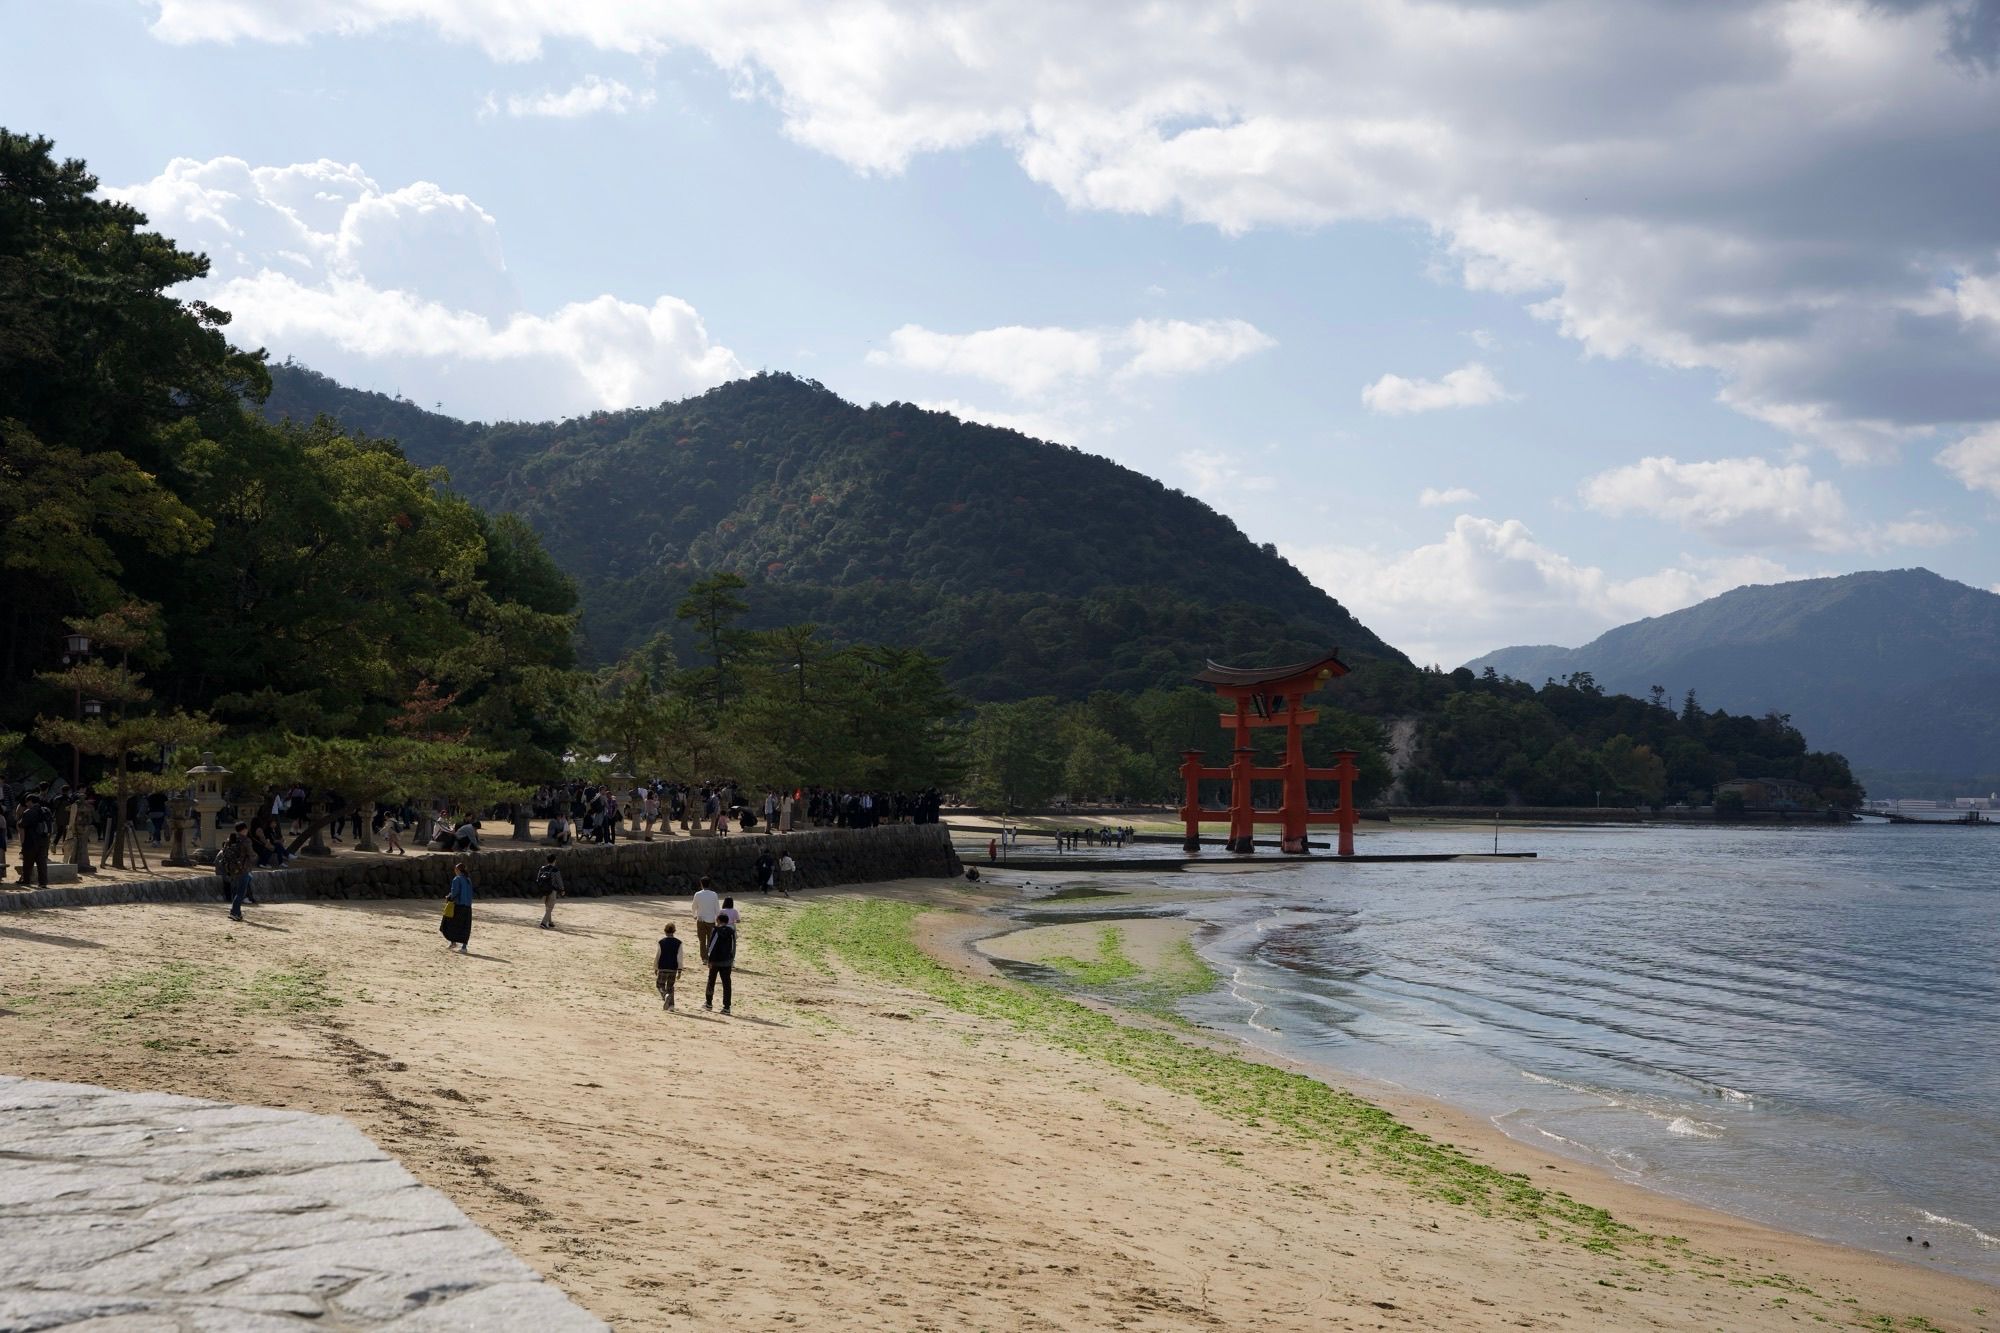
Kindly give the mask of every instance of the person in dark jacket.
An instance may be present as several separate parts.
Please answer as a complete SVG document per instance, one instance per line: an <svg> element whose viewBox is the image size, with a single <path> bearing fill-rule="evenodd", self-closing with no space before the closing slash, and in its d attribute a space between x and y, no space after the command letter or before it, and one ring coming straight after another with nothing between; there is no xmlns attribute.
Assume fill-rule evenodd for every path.
<svg viewBox="0 0 2000 1333"><path fill-rule="evenodd" d="M564 892L564 885L555 853L548 853L543 864L536 872L535 887L543 894L544 914L539 924L542 929L555 929L553 911L557 897Z"/></svg>
<svg viewBox="0 0 2000 1333"><path fill-rule="evenodd" d="M664 1010L675 1009L675 986L681 970L682 943L677 936L675 924L670 923L665 926L664 933L658 944L656 960L656 985L662 997Z"/></svg>
<svg viewBox="0 0 2000 1333"><path fill-rule="evenodd" d="M776 862L768 847L760 853L754 868L755 879L760 892L768 894L774 885L776 877Z"/></svg>
<svg viewBox="0 0 2000 1333"><path fill-rule="evenodd" d="M47 888L50 845L55 822L54 813L44 797L38 794L24 802L19 811L18 824L21 857L20 868L20 882L26 886L34 876L38 887Z"/></svg>
<svg viewBox="0 0 2000 1333"><path fill-rule="evenodd" d="M251 895L253 871L256 865L256 853L250 840L247 822L238 822L233 832L218 852L215 863L217 871L227 883L231 891L230 916L232 920L243 921L242 908Z"/></svg>
<svg viewBox="0 0 2000 1333"><path fill-rule="evenodd" d="M733 906L733 899L726 899L723 910L719 913L707 951L708 975L704 1008L712 1010L718 977L722 987L722 1012L726 1015L731 1012L732 996L731 976L737 950L738 915Z"/></svg>

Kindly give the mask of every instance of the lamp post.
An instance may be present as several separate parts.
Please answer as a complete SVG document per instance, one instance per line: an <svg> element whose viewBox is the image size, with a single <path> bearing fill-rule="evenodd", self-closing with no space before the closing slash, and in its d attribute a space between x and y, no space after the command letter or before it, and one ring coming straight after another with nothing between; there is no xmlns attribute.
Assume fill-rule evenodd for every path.
<svg viewBox="0 0 2000 1333"><path fill-rule="evenodd" d="M64 667L79 665L88 659L91 651L91 642L88 636L80 633L73 633L65 636L65 653L62 659ZM71 788L74 793L80 786L80 747L72 744L73 755ZM84 704L79 683L75 690L74 705L76 719L80 722L84 714Z"/></svg>

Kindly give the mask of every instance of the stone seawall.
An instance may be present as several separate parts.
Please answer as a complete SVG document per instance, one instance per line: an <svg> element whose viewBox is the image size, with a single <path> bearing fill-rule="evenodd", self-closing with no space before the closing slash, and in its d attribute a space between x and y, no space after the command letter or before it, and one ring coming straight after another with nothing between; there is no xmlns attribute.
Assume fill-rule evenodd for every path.
<svg viewBox="0 0 2000 1333"><path fill-rule="evenodd" d="M957 877L964 871L945 825L888 825L869 830L813 830L777 836L675 837L561 849L556 853L569 896L688 894L704 874L724 894L755 892L754 865L762 849L790 853L798 866L794 887L815 888L915 877ZM549 847L513 844L464 855L414 854L405 858L335 859L296 858L291 869L255 871L255 897L264 902L442 897L455 861L464 860L480 897L539 897L532 881ZM220 879L212 874L0 893L0 911L142 902L221 901Z"/></svg>

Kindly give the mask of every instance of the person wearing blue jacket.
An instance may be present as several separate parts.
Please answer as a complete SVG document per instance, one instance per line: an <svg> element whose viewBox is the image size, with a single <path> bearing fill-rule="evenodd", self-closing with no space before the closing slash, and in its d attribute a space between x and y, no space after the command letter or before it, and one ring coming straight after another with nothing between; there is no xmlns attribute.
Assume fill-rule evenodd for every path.
<svg viewBox="0 0 2000 1333"><path fill-rule="evenodd" d="M461 954L469 953L469 939L472 922L473 885L463 861L454 864L454 872L446 899L446 913L441 920L440 930L447 942L448 950L455 946Z"/></svg>

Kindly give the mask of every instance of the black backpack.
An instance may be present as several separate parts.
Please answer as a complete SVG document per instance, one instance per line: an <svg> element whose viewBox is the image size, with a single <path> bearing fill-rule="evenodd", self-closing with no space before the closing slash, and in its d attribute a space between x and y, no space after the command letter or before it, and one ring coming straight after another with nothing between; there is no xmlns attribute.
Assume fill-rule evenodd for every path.
<svg viewBox="0 0 2000 1333"><path fill-rule="evenodd" d="M545 894L553 889L556 880L559 872L556 866L546 863L537 870L534 881L537 889Z"/></svg>

